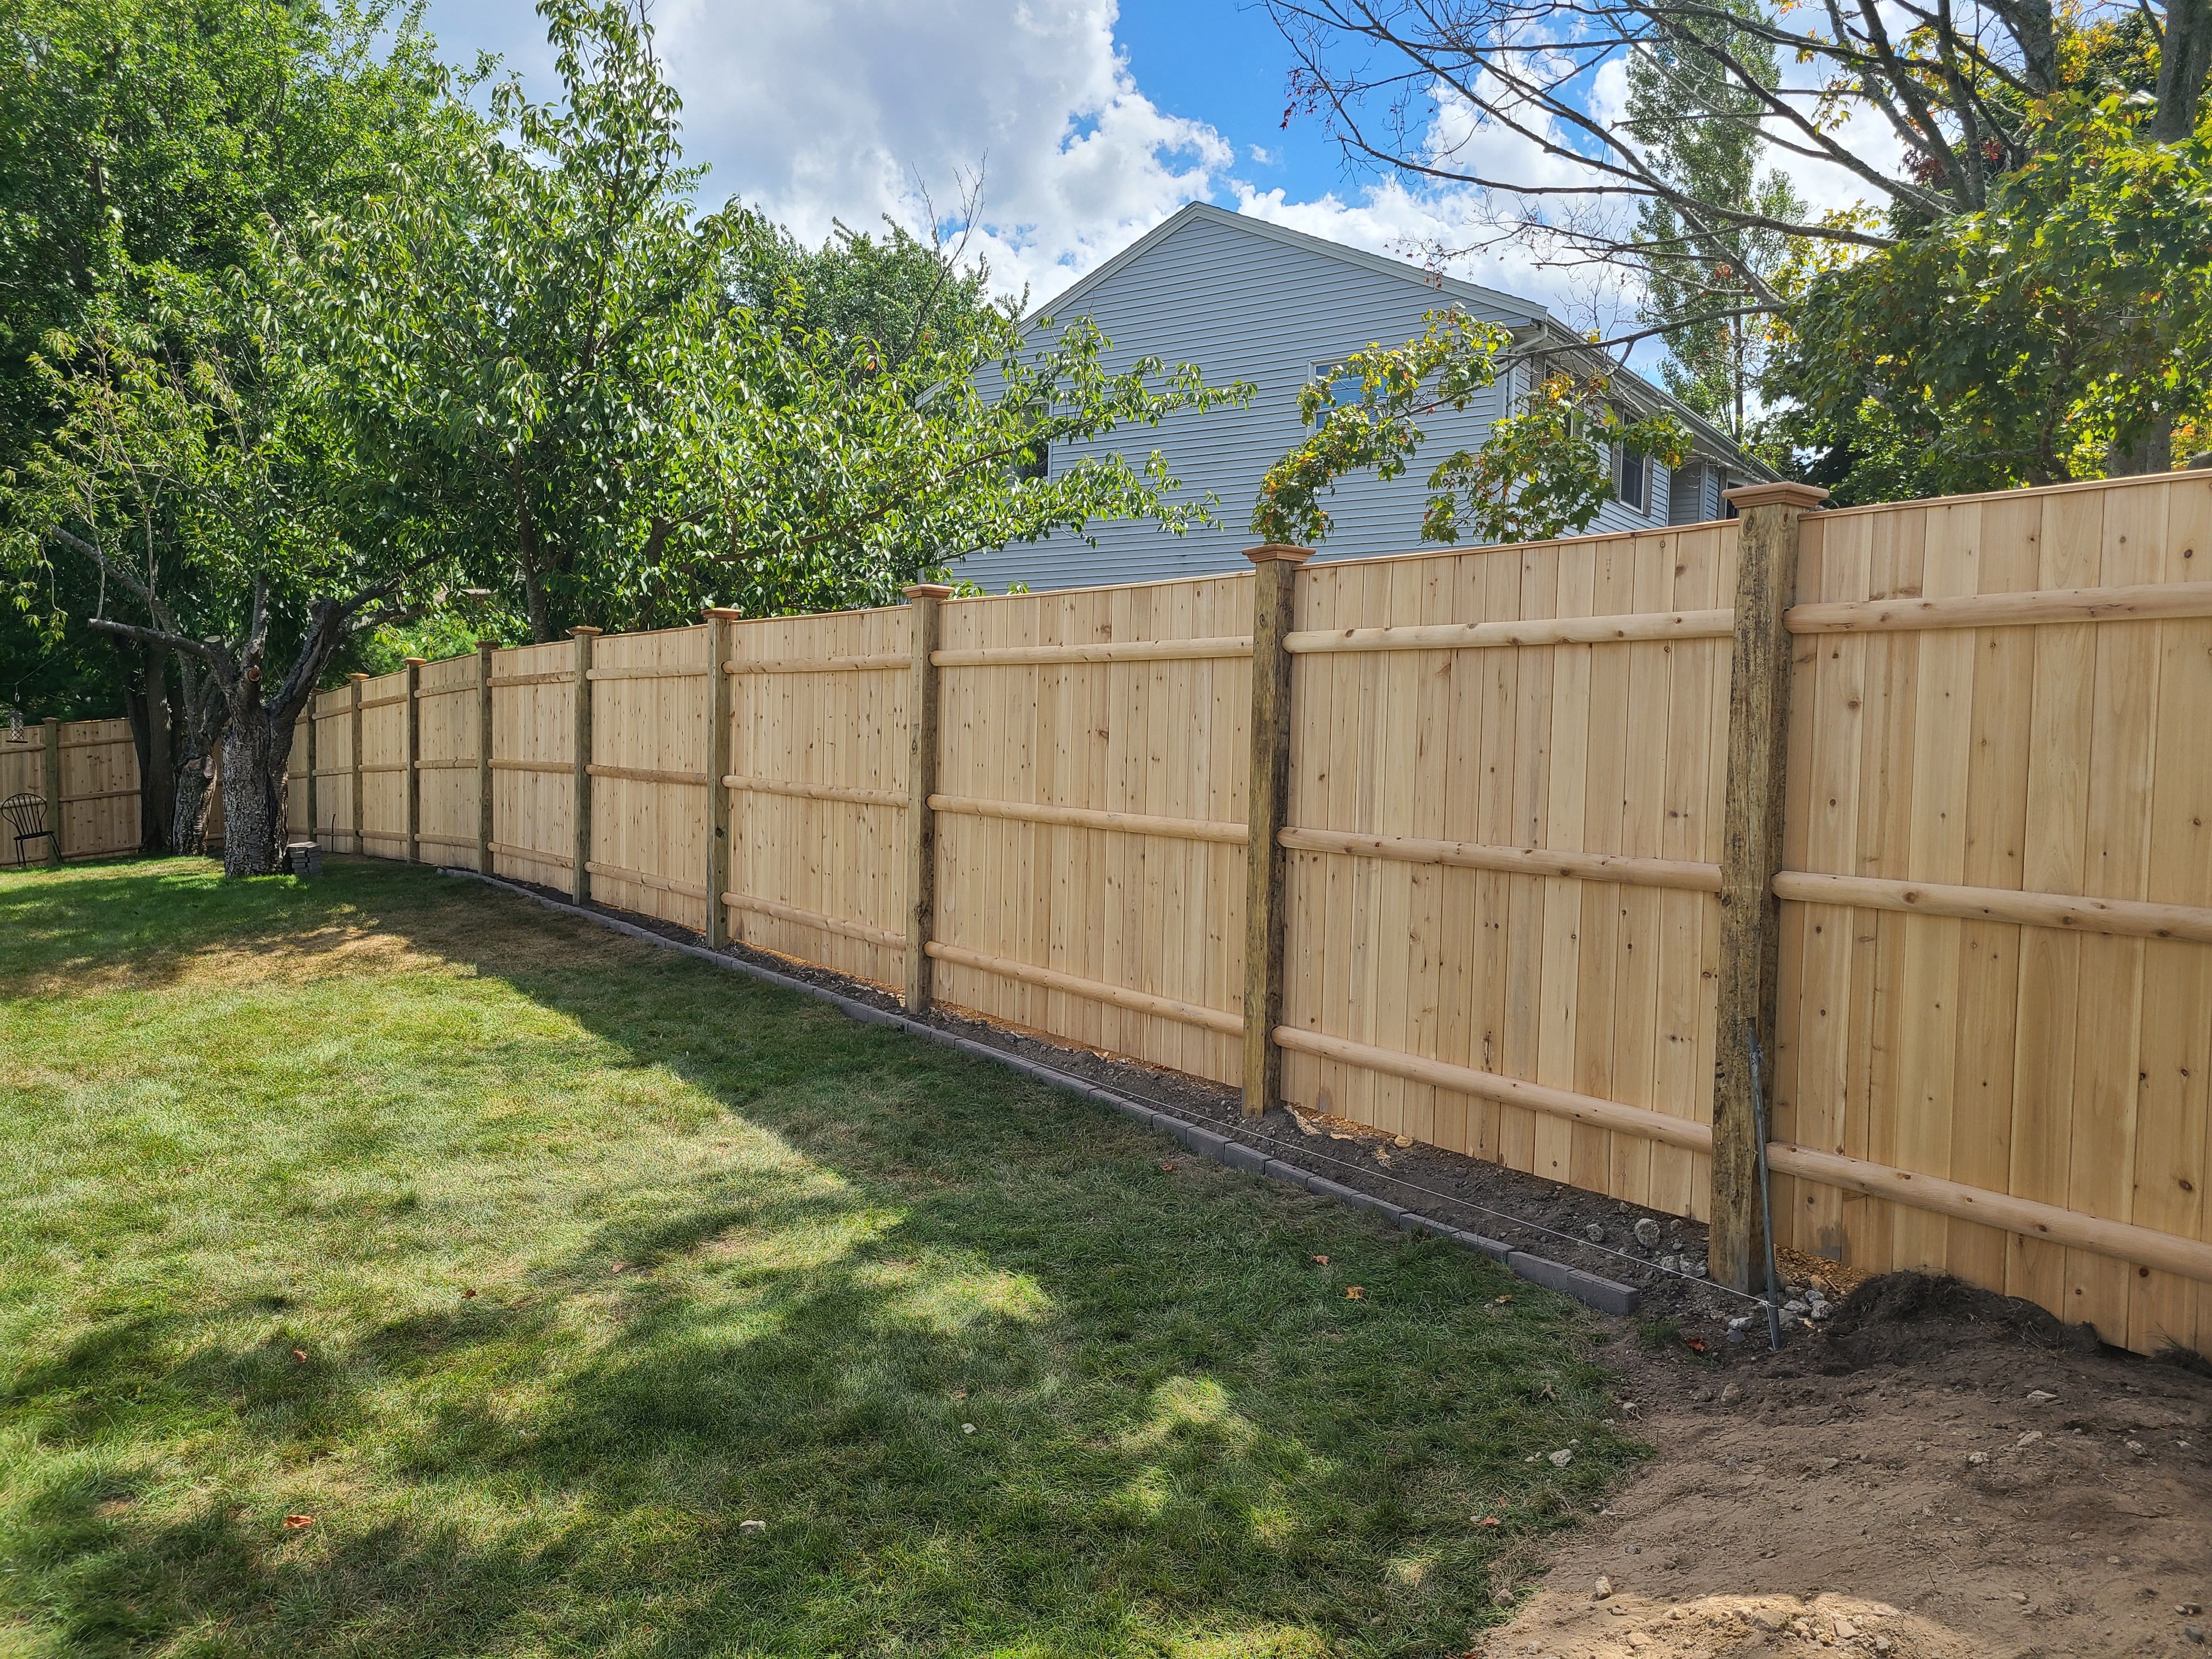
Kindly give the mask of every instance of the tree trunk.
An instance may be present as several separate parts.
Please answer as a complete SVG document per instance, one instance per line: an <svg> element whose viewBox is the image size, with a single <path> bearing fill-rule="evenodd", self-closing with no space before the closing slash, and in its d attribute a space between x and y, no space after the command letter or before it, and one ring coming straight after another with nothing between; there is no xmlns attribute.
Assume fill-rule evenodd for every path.
<svg viewBox="0 0 2212 1659"><path fill-rule="evenodd" d="M2212 70L2212 0L2170 0L2166 10L2156 108L2149 132L2154 143L2180 143L2195 131L2197 112Z"/></svg>
<svg viewBox="0 0 2212 1659"><path fill-rule="evenodd" d="M2136 476L2168 471L2172 465L2172 420L2160 420L2131 446L2112 445L2107 454L2107 475L2111 477Z"/></svg>
<svg viewBox="0 0 2212 1659"><path fill-rule="evenodd" d="M175 769L170 819L169 850L178 854L197 855L204 852L206 820L211 795L212 758L188 750Z"/></svg>
<svg viewBox="0 0 2212 1659"><path fill-rule="evenodd" d="M172 755L172 720L167 684L168 648L149 644L143 651L143 690L130 698L130 713L139 769L142 854L153 854L168 850L171 844L170 822L175 793Z"/></svg>
<svg viewBox="0 0 2212 1659"><path fill-rule="evenodd" d="M275 873L280 866L286 819L290 729L275 732L264 708L258 700L245 711L234 711L223 737L221 784L225 826L223 870L226 877Z"/></svg>

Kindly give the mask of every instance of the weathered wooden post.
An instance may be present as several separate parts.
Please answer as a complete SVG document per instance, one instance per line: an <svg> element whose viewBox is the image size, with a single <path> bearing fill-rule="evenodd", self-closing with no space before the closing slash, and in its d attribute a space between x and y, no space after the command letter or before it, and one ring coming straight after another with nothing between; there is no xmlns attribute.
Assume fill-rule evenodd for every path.
<svg viewBox="0 0 2212 1659"><path fill-rule="evenodd" d="M349 675L350 689L350 826L355 843L353 850L358 854L366 854L363 744L362 687L368 676L358 672Z"/></svg>
<svg viewBox="0 0 2212 1659"><path fill-rule="evenodd" d="M495 805L494 784L494 729L492 674L496 642L484 639L477 641L477 805L476 854L477 872L484 875L494 874Z"/></svg>
<svg viewBox="0 0 2212 1659"><path fill-rule="evenodd" d="M926 1012L933 999L933 973L927 947L934 934L936 861L933 812L929 801L935 790L939 743L939 669L932 659L939 644L942 602L952 591L944 584L916 584L902 588L912 614L912 663L908 708L909 727L908 856L908 895L904 990L905 1007L912 1013Z"/></svg>
<svg viewBox="0 0 2212 1659"><path fill-rule="evenodd" d="M404 659L403 690L405 722L404 740L404 828L407 861L420 862L420 669L428 660L416 656Z"/></svg>
<svg viewBox="0 0 2212 1659"><path fill-rule="evenodd" d="M1791 645L1782 612L1795 601L1800 520L1828 494L1817 487L1784 482L1739 487L1725 493L1740 514L1722 853L1721 921L1709 1265L1713 1279L1742 1291L1763 1283L1765 1241L1760 1221L1749 1036L1755 1029L1769 1082L1773 1079L1780 912L1771 888L1782 857Z"/></svg>
<svg viewBox="0 0 2212 1659"><path fill-rule="evenodd" d="M738 609L710 607L706 610L708 659L706 774L708 781L708 821L705 943L718 950L729 943L727 894L730 890L732 862L730 764L733 699L731 674L726 665L732 642L731 623L744 614Z"/></svg>
<svg viewBox="0 0 2212 1659"><path fill-rule="evenodd" d="M579 905L588 902L590 896L589 865L592 848L592 805L589 769L592 757L592 695L590 678L594 641L602 630L587 625L570 629L574 642L574 770L572 896Z"/></svg>
<svg viewBox="0 0 2212 1659"><path fill-rule="evenodd" d="M42 724L43 748L42 786L47 826L51 833L47 842L47 862L50 867L58 867L63 860L64 800L62 786L61 726L58 719L49 717Z"/></svg>
<svg viewBox="0 0 2212 1659"><path fill-rule="evenodd" d="M1271 543L1246 550L1255 574L1250 729L1250 771L1248 792L1248 872L1243 1004L1244 1050L1243 1112L1246 1117L1260 1117L1280 1098L1282 1060L1273 1034L1280 1020L1283 997L1285 864L1278 838L1285 821L1291 743L1291 656L1285 643L1295 620L1295 573L1313 555L1310 549Z"/></svg>

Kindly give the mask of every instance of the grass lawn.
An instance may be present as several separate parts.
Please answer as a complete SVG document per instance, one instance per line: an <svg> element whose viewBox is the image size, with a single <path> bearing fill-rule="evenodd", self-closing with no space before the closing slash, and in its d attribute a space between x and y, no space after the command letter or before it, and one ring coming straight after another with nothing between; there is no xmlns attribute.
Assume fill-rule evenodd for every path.
<svg viewBox="0 0 2212 1659"><path fill-rule="evenodd" d="M1093 1104L796 997L425 871L340 860L324 880L223 882L201 860L0 874L0 1655L1457 1655L1492 1618L1492 1565L1596 1499L1632 1447L1611 1437L1589 1316L1455 1249L1392 1233L1327 1203L1203 1163ZM1528 1458L1576 1442L1569 1468Z"/></svg>

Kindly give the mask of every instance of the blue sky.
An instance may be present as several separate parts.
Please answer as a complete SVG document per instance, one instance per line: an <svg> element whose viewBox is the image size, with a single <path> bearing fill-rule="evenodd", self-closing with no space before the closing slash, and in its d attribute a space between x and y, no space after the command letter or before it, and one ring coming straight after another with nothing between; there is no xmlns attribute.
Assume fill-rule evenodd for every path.
<svg viewBox="0 0 2212 1659"><path fill-rule="evenodd" d="M704 191L711 200L735 192L817 241L836 220L869 228L884 213L918 227L922 189L939 205L957 197L960 175L986 165L985 232L975 246L1005 285L1042 301L1189 200L1203 199L1381 252L1403 254L1455 228L1459 204L1350 169L1319 122L1305 116L1283 125L1291 52L1261 6L1217 0L656 0L653 14L670 73L685 100L686 153L714 167ZM550 58L528 0L431 0L428 21L449 59L465 62L478 48L498 52L540 95L552 93ZM1460 273L1524 291L1548 279L1494 259Z"/></svg>

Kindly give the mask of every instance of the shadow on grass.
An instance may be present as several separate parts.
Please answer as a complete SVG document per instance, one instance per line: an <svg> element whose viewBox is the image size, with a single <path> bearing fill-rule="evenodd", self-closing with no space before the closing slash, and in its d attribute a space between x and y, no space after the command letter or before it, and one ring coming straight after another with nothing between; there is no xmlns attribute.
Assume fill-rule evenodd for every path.
<svg viewBox="0 0 2212 1659"><path fill-rule="evenodd" d="M37 978L61 962L102 958L136 991L174 985L183 963L325 928L378 932L457 968L469 995L511 994L576 1023L603 1047L600 1066L675 1079L683 1096L654 1168L557 1201L587 1219L565 1231L513 1202L464 1238L436 1204L393 1220L310 1223L335 1274L393 1255L419 1279L483 1269L484 1287L348 1316L340 1291L169 1294L125 1310L79 1309L78 1334L29 1359L0 1393L0 1426L21 1447L0 1529L16 1621L57 1653L1456 1653L1492 1610L1488 1567L1501 1548L1593 1498L1624 1451L1596 1425L1606 1404L1575 1315L1471 1257L1382 1232L1322 1203L1201 1164L1095 1107L811 1002L421 872L341 866L320 886L203 884L167 868L55 880L27 933L0 949L0 972ZM1565 1472L1526 1458L1573 1439L1586 1449ZM0 886L0 929L27 902Z"/></svg>

